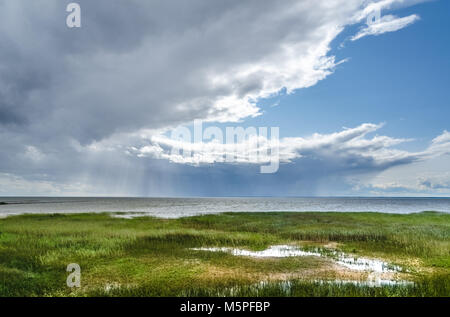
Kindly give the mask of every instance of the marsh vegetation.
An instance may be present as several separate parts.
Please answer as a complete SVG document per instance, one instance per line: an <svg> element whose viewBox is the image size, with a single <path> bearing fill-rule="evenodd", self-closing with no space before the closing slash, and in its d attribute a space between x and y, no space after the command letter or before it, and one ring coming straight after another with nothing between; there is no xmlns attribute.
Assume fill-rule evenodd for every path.
<svg viewBox="0 0 450 317"><path fill-rule="evenodd" d="M450 296L450 214L428 212L407 215L371 213L229 213L174 219L162 219L147 217L138 217L130 219L112 217L110 213L88 214L21 215L0 219L0 296ZM355 258L372 259L385 262L402 269L386 272L376 278L393 281L406 281L407 283L371 283L373 272L353 269L332 260L333 254L345 254ZM210 252L204 248L225 248L251 251L250 255L278 245L290 246L309 252L319 252L328 256L253 257L231 252ZM81 267L81 288L69 288L66 284L68 263L78 263Z"/></svg>

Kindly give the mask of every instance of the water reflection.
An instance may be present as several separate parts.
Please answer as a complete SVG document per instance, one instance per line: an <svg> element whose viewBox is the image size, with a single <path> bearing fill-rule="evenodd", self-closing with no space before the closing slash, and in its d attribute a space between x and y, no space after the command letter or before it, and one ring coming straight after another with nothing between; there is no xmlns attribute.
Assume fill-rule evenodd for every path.
<svg viewBox="0 0 450 317"><path fill-rule="evenodd" d="M401 267L385 262L381 260L350 256L345 254L345 253L327 249L320 249L318 248L313 251L305 250L295 246L285 245L275 245L261 251L253 251L242 249L221 247L223 248L193 248L193 250L201 251L220 252L230 253L235 256L243 256L259 258L280 258L302 256L309 256L329 258L339 265L355 271L363 271L379 273L394 273L404 271Z"/></svg>

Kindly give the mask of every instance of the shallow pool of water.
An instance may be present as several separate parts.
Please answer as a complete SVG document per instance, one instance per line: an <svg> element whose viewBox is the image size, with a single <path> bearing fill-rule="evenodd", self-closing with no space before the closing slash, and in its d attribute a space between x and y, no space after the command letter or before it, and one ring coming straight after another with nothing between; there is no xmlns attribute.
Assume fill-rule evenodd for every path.
<svg viewBox="0 0 450 317"><path fill-rule="evenodd" d="M221 247L223 248L193 248L193 250L215 252L222 252L229 253L235 256L244 256L258 258L280 258L302 256L310 256L328 258L335 262L337 264L352 270L379 273L393 273L402 271L401 267L391 264L381 260L358 257L347 255L344 253L332 250L325 250L328 252L323 252L319 249L312 251L304 250L296 246L284 245L275 245L261 251L253 251L242 249Z"/></svg>

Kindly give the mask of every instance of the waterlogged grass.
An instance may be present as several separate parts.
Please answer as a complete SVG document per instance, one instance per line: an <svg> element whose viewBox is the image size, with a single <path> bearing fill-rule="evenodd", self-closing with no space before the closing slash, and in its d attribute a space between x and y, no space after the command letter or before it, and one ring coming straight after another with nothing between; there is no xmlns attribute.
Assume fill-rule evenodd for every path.
<svg viewBox="0 0 450 317"><path fill-rule="evenodd" d="M371 213L228 213L167 220L147 217L128 219L113 218L108 214L49 215L24 215L0 219L0 296L450 296L450 215L430 212L420 214L398 215ZM215 247L230 247L253 250L263 250L270 246L280 244L298 245L306 249L338 250L360 256L378 258L403 267L407 273L394 277L415 281L413 285L387 285L376 287L338 281L365 280L368 274L350 272L339 268L326 258L313 257L263 258L238 257L222 252L195 251L190 248ZM68 263L78 263L81 267L81 288L68 288L66 284Z"/></svg>

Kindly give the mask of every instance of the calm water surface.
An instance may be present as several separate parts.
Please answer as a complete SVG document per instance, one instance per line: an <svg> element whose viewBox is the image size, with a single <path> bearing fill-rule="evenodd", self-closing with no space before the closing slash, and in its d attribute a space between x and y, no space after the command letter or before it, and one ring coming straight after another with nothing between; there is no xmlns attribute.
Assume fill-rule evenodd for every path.
<svg viewBox="0 0 450 317"><path fill-rule="evenodd" d="M0 197L0 217L17 214L30 213L69 213L102 212L119 212L142 213L153 216L168 218L173 218L203 214L211 214L225 212L241 212L298 211L348 211L352 212L363 211L393 213L412 213L426 211L437 211L450 213L450 198L322 198L207 198L70 198Z"/></svg>

